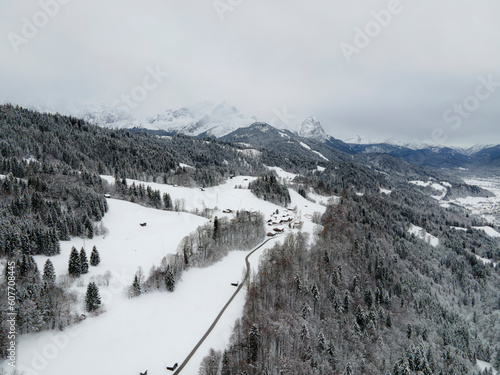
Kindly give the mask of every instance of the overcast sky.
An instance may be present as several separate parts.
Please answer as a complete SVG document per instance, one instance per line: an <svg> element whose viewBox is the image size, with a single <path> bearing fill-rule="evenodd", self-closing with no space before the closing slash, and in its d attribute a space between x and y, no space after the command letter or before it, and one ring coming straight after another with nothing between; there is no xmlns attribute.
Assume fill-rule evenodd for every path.
<svg viewBox="0 0 500 375"><path fill-rule="evenodd" d="M313 115L321 122L327 133L341 139L357 135L368 138L390 138L412 142L424 141L450 145L464 145L500 143L500 2L496 0L392 0L388 1L348 0L161 0L46 0L34 1L2 0L0 7L0 101L23 105L48 104L63 112L68 105L123 104L123 95L132 95L133 113L137 116L151 115L203 100L228 102L247 115L269 122L275 117L282 126L297 127L306 116Z"/></svg>

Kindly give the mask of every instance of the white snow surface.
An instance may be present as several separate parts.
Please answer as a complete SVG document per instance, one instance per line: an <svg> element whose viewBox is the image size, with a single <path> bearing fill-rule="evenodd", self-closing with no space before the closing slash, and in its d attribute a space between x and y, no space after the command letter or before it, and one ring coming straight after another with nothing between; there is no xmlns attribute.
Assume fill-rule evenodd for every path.
<svg viewBox="0 0 500 375"><path fill-rule="evenodd" d="M320 157L326 161L329 161L329 159L327 159L324 155L317 151L312 150L312 152L316 154Z"/></svg>
<svg viewBox="0 0 500 375"><path fill-rule="evenodd" d="M490 259L484 258L480 256L475 254L475 257L479 260L483 262L483 263L487 265L492 264L495 268L498 263L499 262L494 262Z"/></svg>
<svg viewBox="0 0 500 375"><path fill-rule="evenodd" d="M491 237L500 237L500 233L498 232L494 229L488 226L482 226L480 227L473 227L473 228L484 231L485 233Z"/></svg>
<svg viewBox="0 0 500 375"><path fill-rule="evenodd" d="M439 240L437 237L433 236L425 231L422 227L417 226L413 224L411 224L409 229L408 231L412 234L430 244L430 245L435 247L439 245Z"/></svg>
<svg viewBox="0 0 500 375"><path fill-rule="evenodd" d="M310 146L309 146L306 144L302 142L299 142L300 145L304 148L308 150L311 150Z"/></svg>
<svg viewBox="0 0 500 375"><path fill-rule="evenodd" d="M179 163L180 167L184 168L195 169L193 166L183 163Z"/></svg>
<svg viewBox="0 0 500 375"><path fill-rule="evenodd" d="M19 370L23 370L25 375L73 375L106 374L135 375L146 370L152 375L166 372L165 367L182 362L205 332L235 290L230 283L242 280L245 267L244 258L249 251L233 251L221 261L209 267L188 269L177 283L174 293L160 292L147 294L131 299L127 299L126 290L131 284L136 271L140 265L146 278L152 265L158 266L165 255L175 253L180 240L208 220L195 215L146 208L126 201L108 199L109 210L101 222L109 233L84 241L88 257L94 245L99 249L101 263L96 267L90 267L89 272L70 286L79 298L78 308L82 314L84 296L88 282L94 279L98 284L105 312L98 316L89 316L81 322L62 331L48 331L20 336L17 349ZM291 207L296 207L296 213L259 199L246 189L235 189L235 185L245 185L254 177L238 176L219 186L204 190L151 183L145 183L153 188L171 194L172 199L184 200L186 208L218 207L217 215L224 216L222 210L229 208L233 210L242 209L262 211L268 219L277 209L303 223L302 231L312 234L317 226L310 220L314 212L324 213L325 207L307 200L290 188ZM214 330L182 372L197 375L201 361L211 347L217 350L223 350L228 343L234 323L242 314L246 291L244 287L223 316ZM79 250L84 244L83 238L61 242L61 254L51 258L59 281L67 275L67 264L72 245ZM263 251L283 239L282 235L274 238L250 258L254 270ZM47 256L35 256L38 266L42 270ZM106 272L111 275L109 286L101 283ZM102 176L107 181L114 184L114 177ZM5 360L0 367L10 371ZM285 233L291 230L283 226ZM139 223L147 223L143 228Z"/></svg>
<svg viewBox="0 0 500 375"><path fill-rule="evenodd" d="M288 172L279 167L277 167L265 166L270 170L275 171L278 176L278 177L282 178L286 180L292 180L296 178L297 176L298 175L290 172Z"/></svg>
<svg viewBox="0 0 500 375"><path fill-rule="evenodd" d="M306 144L302 142L299 142L300 145L304 148L314 153L320 157L324 160L329 161L324 155L317 151L311 149L311 147Z"/></svg>
<svg viewBox="0 0 500 375"><path fill-rule="evenodd" d="M258 157L262 154L262 152L256 149L248 148L246 149L237 149L237 151L247 156Z"/></svg>
<svg viewBox="0 0 500 375"><path fill-rule="evenodd" d="M434 190L441 193L439 194L441 195L432 195L432 199L433 198L437 200L442 200L446 195L447 191L447 187L444 186L446 186L450 187L452 185L446 182L444 183L438 183L431 181L423 182L425 181L409 181L410 184L413 184L422 187L429 187Z"/></svg>
<svg viewBox="0 0 500 375"><path fill-rule="evenodd" d="M479 371L483 372L485 369L489 369L491 368L493 372L493 375L497 375L498 373L498 371L493 368L492 364L484 361L478 360L476 362L477 367L481 370Z"/></svg>

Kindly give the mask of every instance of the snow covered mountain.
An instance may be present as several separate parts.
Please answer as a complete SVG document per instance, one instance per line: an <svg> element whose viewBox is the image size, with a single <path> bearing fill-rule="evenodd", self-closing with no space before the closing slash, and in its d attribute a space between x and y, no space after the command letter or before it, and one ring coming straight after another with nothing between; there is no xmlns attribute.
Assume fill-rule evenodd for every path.
<svg viewBox="0 0 500 375"><path fill-rule="evenodd" d="M77 116L92 124L104 127L115 128L121 128L134 127L129 125L134 121L132 117L126 112L110 106L102 105L95 107L88 107L84 109L78 110Z"/></svg>
<svg viewBox="0 0 500 375"><path fill-rule="evenodd" d="M370 152L386 152L394 146L398 148L403 148L416 151L421 150L426 150L437 153L442 152L443 149L452 150L456 153L466 156L470 156L494 147L494 144L486 145L476 145L468 148L454 147L448 147L418 142L411 143L395 140L391 138L367 138L357 135L349 138L343 139L343 142L352 145L356 148L364 146Z"/></svg>
<svg viewBox="0 0 500 375"><path fill-rule="evenodd" d="M475 154L483 151L487 149L495 147L497 145L492 144L488 145L482 145L478 144L480 145L476 145L469 148L463 149L462 152L464 155L471 156Z"/></svg>
<svg viewBox="0 0 500 375"><path fill-rule="evenodd" d="M143 119L134 120L125 114L113 108L103 108L98 111L87 111L81 115L85 120L93 124L105 127L114 128L141 128L151 130L157 130L175 133L179 132L188 135L195 136L199 135L221 137L239 128L248 126L257 121L255 117L247 117L240 113L237 108L226 103L227 102L216 103L205 101L194 104L189 107L183 107L176 110L168 109L163 113Z"/></svg>
<svg viewBox="0 0 500 375"><path fill-rule="evenodd" d="M343 139L344 142L353 145L386 145L402 147L413 150L427 149L432 147L436 147L429 144L416 142L412 143L396 140L389 138L368 138L358 135L349 138Z"/></svg>
<svg viewBox="0 0 500 375"><path fill-rule="evenodd" d="M310 116L303 121L299 130L297 134L301 137L311 139L320 142L328 141L331 137L326 134L321 124L314 116Z"/></svg>

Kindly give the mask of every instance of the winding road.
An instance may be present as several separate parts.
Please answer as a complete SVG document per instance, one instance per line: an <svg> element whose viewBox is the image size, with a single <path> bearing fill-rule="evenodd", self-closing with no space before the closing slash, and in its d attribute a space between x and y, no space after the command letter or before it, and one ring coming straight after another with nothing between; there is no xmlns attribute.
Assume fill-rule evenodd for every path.
<svg viewBox="0 0 500 375"><path fill-rule="evenodd" d="M249 278L250 274L250 266L249 257L253 254L263 246L270 241L274 240L279 236L276 236L265 240L256 247L245 257L245 261L247 269L244 280L240 283L236 290L228 301L225 305L221 310L209 328L204 335L200 340L182 363L177 369L174 374L175 375L179 374L188 363L199 348L210 334L215 327L222 316L228 307L240 291Z"/></svg>

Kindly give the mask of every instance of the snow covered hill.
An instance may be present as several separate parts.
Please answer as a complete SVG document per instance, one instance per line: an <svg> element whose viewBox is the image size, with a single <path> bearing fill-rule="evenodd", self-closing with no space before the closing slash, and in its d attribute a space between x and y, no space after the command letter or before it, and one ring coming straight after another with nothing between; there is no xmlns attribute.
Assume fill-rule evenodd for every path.
<svg viewBox="0 0 500 375"><path fill-rule="evenodd" d="M89 280L98 283L105 312L95 317L89 316L81 322L62 331L55 330L20 336L17 350L19 369L26 375L67 375L69 368L72 375L104 374L136 375L147 370L150 375L165 373L165 367L182 362L205 332L235 290L230 283L241 280L245 269L244 259L249 251L233 251L220 262L205 268L192 268L185 272L173 293L149 293L129 300L126 292L139 266L147 276L152 265L159 265L165 255L175 253L180 240L208 220L193 214L152 209L116 199L108 199L109 211L101 222L107 233L87 240L79 238L61 242L61 254L50 258L53 263L59 282L66 282L68 260L72 245L79 249L85 245L88 255L94 244L100 253L101 263L96 267L90 267L89 272L71 283L71 288L79 302L83 314L83 299ZM173 200L180 200L188 211L206 207L216 209L218 217L234 215L234 211L241 209L264 212L266 219L276 216L276 210L285 213L285 209L257 198L245 187L254 177L238 176L219 186L203 189L148 183L151 187L170 194ZM227 345L235 320L242 315L246 292L243 288L206 341L182 372L195 375L203 358L211 347L221 351ZM315 212L323 213L326 207L307 200L291 189L291 206L295 208L294 219L302 222L302 231L313 235L316 226L311 219ZM250 258L253 270L257 265L260 254L284 238L278 235ZM47 256L35 256L39 269L43 269ZM278 170L281 175L292 176L289 172ZM105 180L113 183L115 178L103 176ZM9 370L6 361L0 367ZM290 229L287 225L285 232L299 229ZM141 181L127 180L128 184Z"/></svg>

